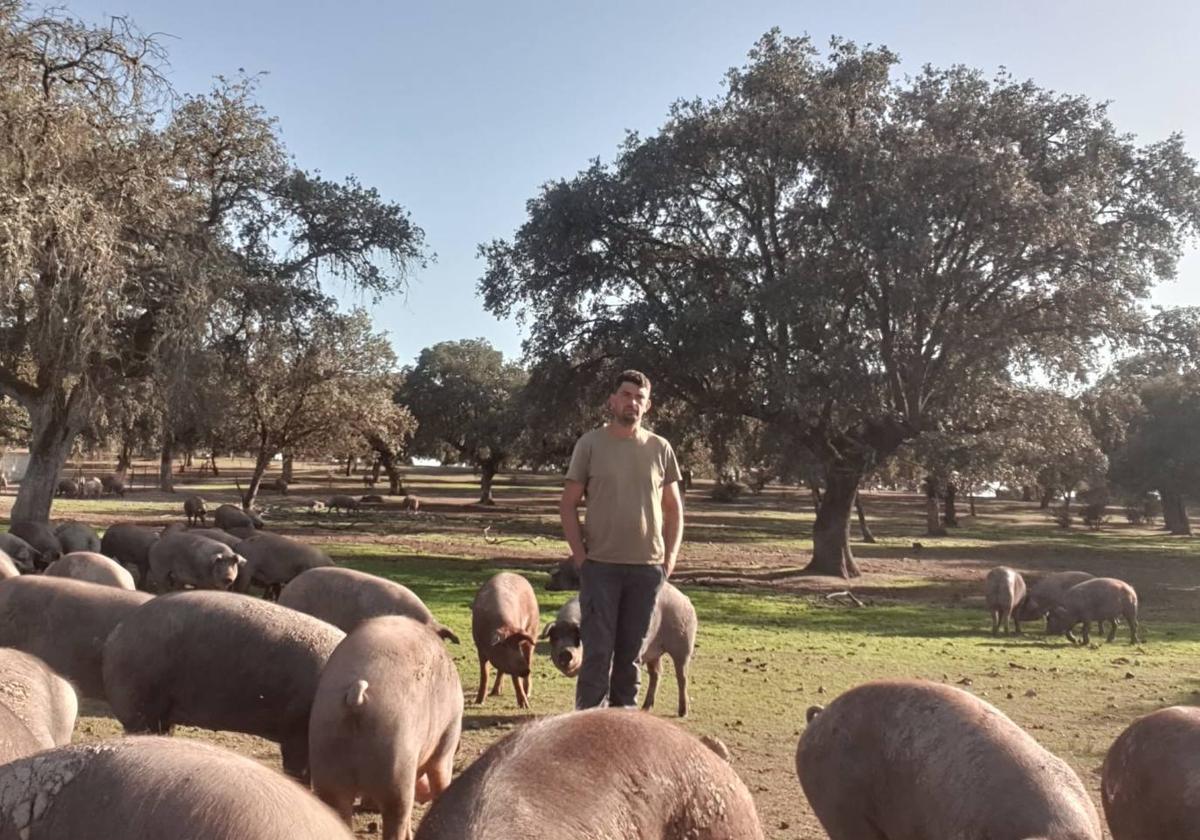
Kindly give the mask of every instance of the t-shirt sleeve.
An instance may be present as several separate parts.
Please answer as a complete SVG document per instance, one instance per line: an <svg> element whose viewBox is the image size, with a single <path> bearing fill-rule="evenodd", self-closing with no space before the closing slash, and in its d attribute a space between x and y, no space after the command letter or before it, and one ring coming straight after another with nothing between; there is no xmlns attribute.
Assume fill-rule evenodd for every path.
<svg viewBox="0 0 1200 840"><path fill-rule="evenodd" d="M569 466L565 476L567 480L575 481L586 486L588 478L590 463L590 446L586 437L579 439L575 445Z"/></svg>
<svg viewBox="0 0 1200 840"><path fill-rule="evenodd" d="M669 442L664 442L663 481L664 486L673 482L677 482L681 480L681 472L674 452Z"/></svg>

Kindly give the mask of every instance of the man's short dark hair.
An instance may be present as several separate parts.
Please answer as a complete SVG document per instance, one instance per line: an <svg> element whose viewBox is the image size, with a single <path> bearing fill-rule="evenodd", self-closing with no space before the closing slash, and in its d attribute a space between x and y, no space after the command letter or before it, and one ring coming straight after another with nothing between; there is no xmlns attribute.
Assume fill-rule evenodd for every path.
<svg viewBox="0 0 1200 840"><path fill-rule="evenodd" d="M613 388L614 393L619 390L622 384L626 382L634 384L640 388L645 388L649 393L651 390L651 383L648 377L638 370L629 369L623 371L616 377Z"/></svg>

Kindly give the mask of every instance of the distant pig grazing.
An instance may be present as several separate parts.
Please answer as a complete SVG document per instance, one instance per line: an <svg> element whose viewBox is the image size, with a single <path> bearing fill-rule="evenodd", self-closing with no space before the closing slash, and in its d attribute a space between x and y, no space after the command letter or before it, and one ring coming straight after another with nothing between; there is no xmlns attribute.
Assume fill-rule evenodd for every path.
<svg viewBox="0 0 1200 840"><path fill-rule="evenodd" d="M70 743L78 711L78 698L72 685L37 656L11 648L0 648L0 703L16 716L44 749Z"/></svg>
<svg viewBox="0 0 1200 840"><path fill-rule="evenodd" d="M190 531L165 531L149 551L151 586L159 593L186 588L229 590L233 585L246 561L226 544Z"/></svg>
<svg viewBox="0 0 1200 840"><path fill-rule="evenodd" d="M402 508L407 512L414 514L419 513L420 507L420 500L417 496L410 494L405 496L402 502Z"/></svg>
<svg viewBox="0 0 1200 840"><path fill-rule="evenodd" d="M533 589L525 578L514 573L500 572L490 579L477 592L472 607L472 635L478 652L480 667L480 682L475 704L484 703L489 675L489 664L497 669L496 681L491 693L498 696L504 674L511 674L519 708L529 708L532 659L540 621L539 610Z"/></svg>
<svg viewBox="0 0 1200 840"><path fill-rule="evenodd" d="M136 589L132 574L117 562L98 553L83 551L76 551L64 555L47 567L44 574L51 577L56 576L91 582L102 585L112 586L132 591Z"/></svg>
<svg viewBox="0 0 1200 840"><path fill-rule="evenodd" d="M0 645L19 649L39 657L58 673L73 682L83 696L91 699L106 700L100 664L105 640L118 623L152 597L147 593L130 591L64 578L28 575L0 582Z"/></svg>
<svg viewBox="0 0 1200 840"><path fill-rule="evenodd" d="M130 614L110 635L104 647L103 672L105 690L115 715L129 733L168 733L176 723L258 735L280 744L285 773L306 779L308 760L308 724L310 710L322 666L345 634L326 623L268 602L222 592L194 591L158 596Z"/></svg>
<svg viewBox="0 0 1200 840"><path fill-rule="evenodd" d="M1106 638L1106 642L1112 642L1116 632L1118 618L1124 618L1129 627L1131 644L1137 644L1137 623L1138 599L1135 590L1125 582L1111 578L1094 578L1075 585L1064 594L1062 604L1050 612L1047 623L1047 633L1055 635L1064 633L1071 642L1077 642L1072 632L1074 627L1082 623L1082 645L1090 644L1089 624L1093 621L1097 621L1097 633L1104 633L1104 621L1110 622L1110 628Z"/></svg>
<svg viewBox="0 0 1200 840"><path fill-rule="evenodd" d="M278 599L282 588L299 575L309 570L332 566L333 560L322 550L295 539L276 534L261 532L238 544L237 551L246 561L234 587L235 591L246 593L252 584L264 588L264 596L272 600Z"/></svg>
<svg viewBox="0 0 1200 840"><path fill-rule="evenodd" d="M78 483L70 479L60 479L56 486L55 496L60 497L77 498L81 492Z"/></svg>
<svg viewBox="0 0 1200 840"><path fill-rule="evenodd" d="M143 840L156 837L177 840L355 840L329 809L292 781L249 758L211 745L180 739L141 737L58 748L0 767L0 838L7 840L66 840L70 838L103 838L107 840Z"/></svg>
<svg viewBox="0 0 1200 840"><path fill-rule="evenodd" d="M1095 578L1092 574L1080 571L1066 571L1047 574L1038 578L1028 585L1026 597L1020 606L1018 613L1021 621L1031 621L1045 618L1049 612L1061 604L1066 592L1076 584Z"/></svg>
<svg viewBox="0 0 1200 840"><path fill-rule="evenodd" d="M253 527L260 530L263 526L263 521L260 516L252 511L246 511L236 506L229 504L222 504L214 513L215 527L226 530L239 527Z"/></svg>
<svg viewBox="0 0 1200 840"><path fill-rule="evenodd" d="M98 553L101 551L101 539L94 529L87 525L79 522L65 522L55 527L54 534L59 542L63 553L82 551Z"/></svg>
<svg viewBox="0 0 1200 840"><path fill-rule="evenodd" d="M992 636L998 635L1002 623L1006 636L1010 631L1010 619L1013 623L1017 634L1021 633L1018 608L1027 593L1024 580L1020 574L1010 568L1001 566L991 569L986 577L986 590L985 597L988 610L992 618Z"/></svg>
<svg viewBox="0 0 1200 840"><path fill-rule="evenodd" d="M305 571L287 584L279 598L280 605L306 613L336 626L346 632L352 632L363 620L388 615L403 615L426 624L440 637L458 644L460 640L452 631L439 623L418 596L406 587L393 581L353 569L328 566Z"/></svg>
<svg viewBox="0 0 1200 840"><path fill-rule="evenodd" d="M352 496L339 494L329 498L326 503L328 510L332 512L339 509L347 513L352 512L356 512L360 509L361 505L359 500Z"/></svg>
<svg viewBox="0 0 1200 840"><path fill-rule="evenodd" d="M184 512L187 519L187 523L190 528L198 524L205 527L207 511L205 501L203 498L197 495L188 495L184 501Z"/></svg>
<svg viewBox="0 0 1200 840"><path fill-rule="evenodd" d="M463 693L456 666L431 627L407 617L386 616L363 621L332 653L321 675L309 724L310 765L314 791L350 824L356 796L360 794L381 806L384 840L411 839L411 816L414 802L438 797L449 784L462 727Z"/></svg>
<svg viewBox="0 0 1200 840"><path fill-rule="evenodd" d="M1109 750L1102 767L1101 795L1104 812L1114 840L1200 840L1200 741L1200 708L1176 706L1154 712L1135 721L1116 740Z"/></svg>
<svg viewBox="0 0 1200 840"><path fill-rule="evenodd" d="M902 680L870 682L847 691L815 715L800 739L796 756L796 771L808 801L831 840L907 840L919 838L1007 838L1014 840L1102 840L1100 821L1088 793L1073 770L990 704L960 689L929 682Z"/></svg>
<svg viewBox="0 0 1200 840"><path fill-rule="evenodd" d="M415 840L510 840L514 838L569 840L636 838L640 840L761 840L764 836L751 795L730 765L696 737L667 720L626 709L594 709L532 721L491 746L457 778L428 811L417 832Z"/></svg>

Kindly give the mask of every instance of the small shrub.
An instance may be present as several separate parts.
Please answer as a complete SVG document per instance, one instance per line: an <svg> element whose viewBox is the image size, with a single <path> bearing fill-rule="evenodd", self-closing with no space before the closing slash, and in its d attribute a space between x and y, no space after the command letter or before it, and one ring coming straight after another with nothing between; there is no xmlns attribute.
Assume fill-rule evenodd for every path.
<svg viewBox="0 0 1200 840"><path fill-rule="evenodd" d="M1069 507L1065 504L1052 510L1052 517L1059 527L1066 529L1071 527L1072 519Z"/></svg>
<svg viewBox="0 0 1200 840"><path fill-rule="evenodd" d="M711 499L716 502L723 503L728 503L736 501L746 490L745 486L738 482L730 479L722 479L715 483L710 494Z"/></svg>
<svg viewBox="0 0 1200 840"><path fill-rule="evenodd" d="M1108 520L1107 509L1107 505L1102 502L1093 502L1084 507L1082 513L1082 519L1089 529L1093 530L1097 530Z"/></svg>
<svg viewBox="0 0 1200 840"><path fill-rule="evenodd" d="M1124 515L1129 523L1135 525L1152 525L1161 515L1161 502L1156 496L1147 493L1144 497L1126 499L1124 503Z"/></svg>

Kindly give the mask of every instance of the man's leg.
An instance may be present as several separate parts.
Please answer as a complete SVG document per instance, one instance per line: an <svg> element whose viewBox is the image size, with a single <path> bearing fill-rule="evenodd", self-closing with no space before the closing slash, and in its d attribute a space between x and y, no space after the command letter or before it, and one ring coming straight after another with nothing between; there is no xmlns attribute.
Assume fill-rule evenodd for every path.
<svg viewBox="0 0 1200 840"><path fill-rule="evenodd" d="M581 637L583 656L576 687L576 709L599 707L609 694L609 685L621 592L620 569L607 564L585 561L580 576Z"/></svg>
<svg viewBox="0 0 1200 840"><path fill-rule="evenodd" d="M650 625L658 593L664 581L661 565L632 565L621 567L623 582L613 655L610 692L610 706L636 707L641 672L637 661Z"/></svg>

